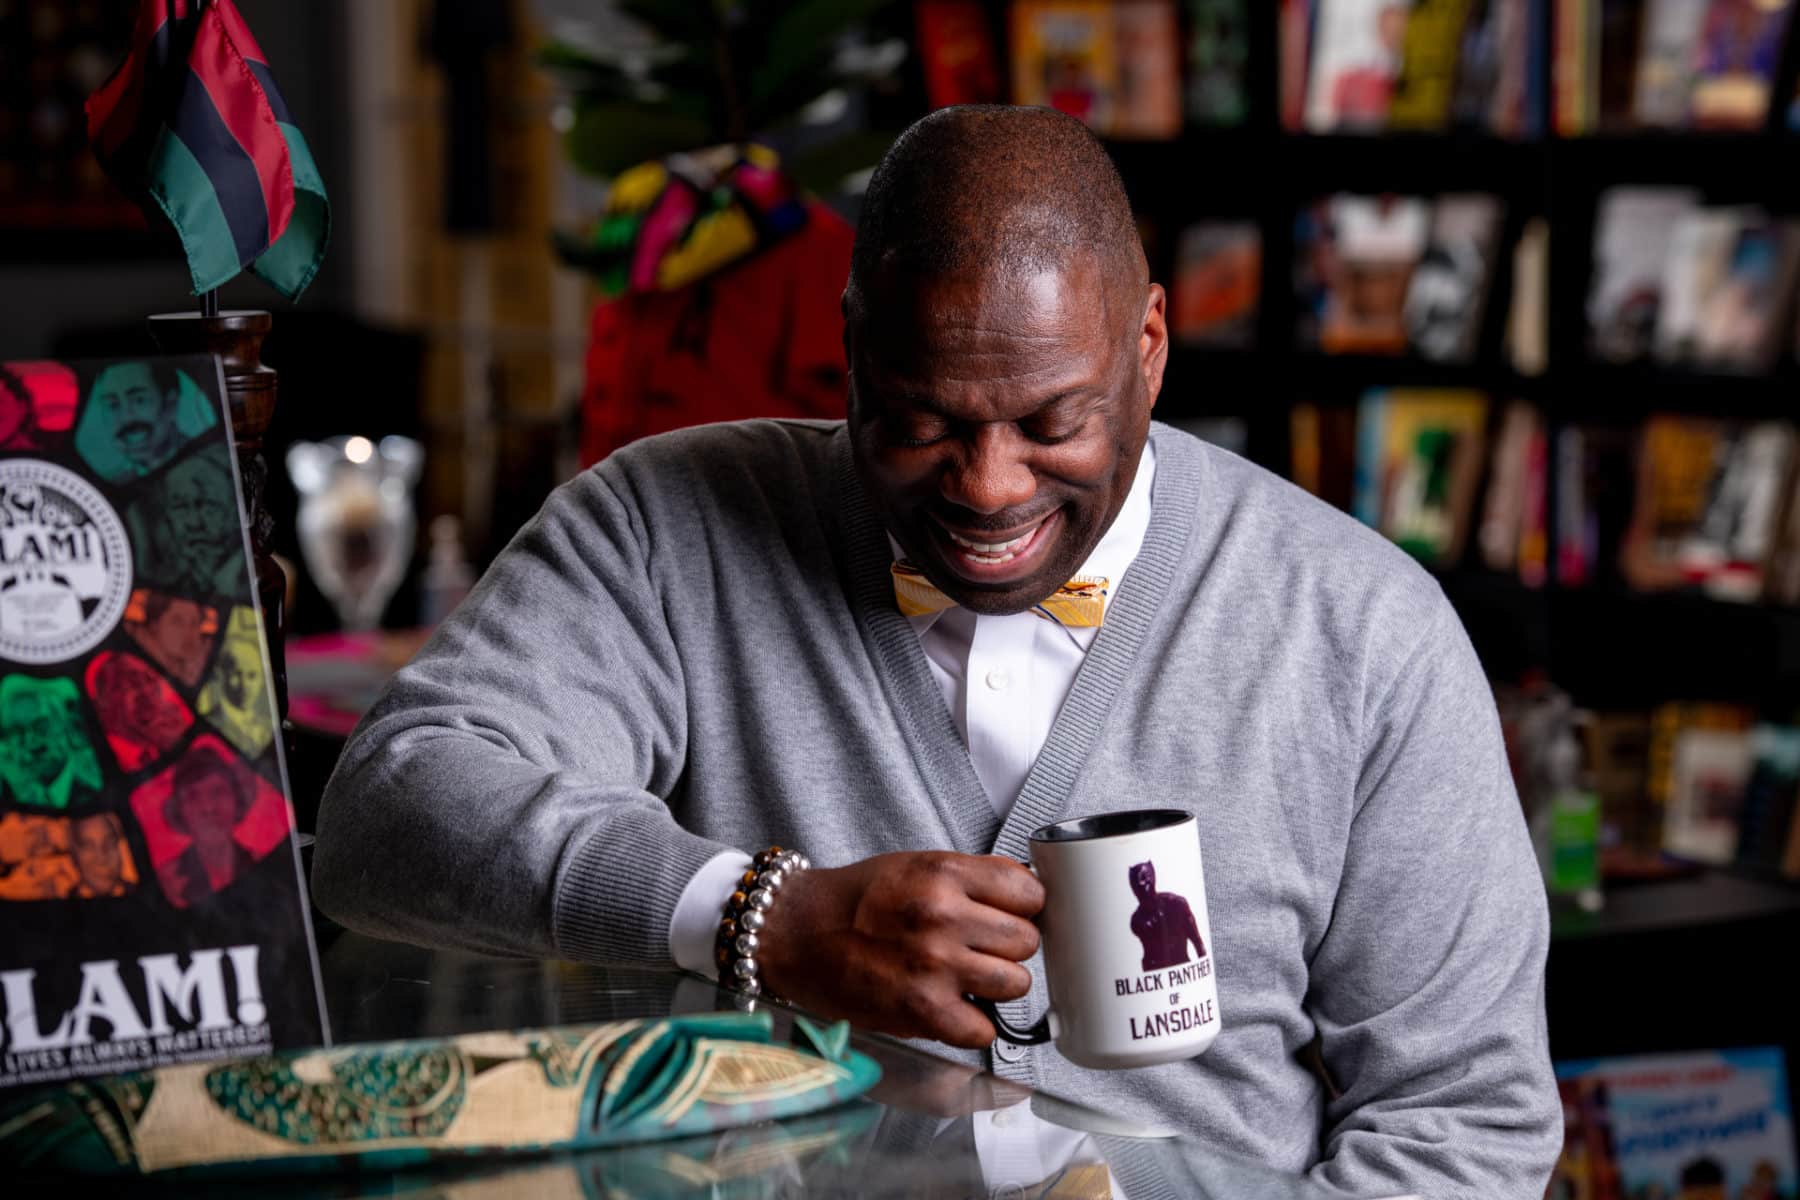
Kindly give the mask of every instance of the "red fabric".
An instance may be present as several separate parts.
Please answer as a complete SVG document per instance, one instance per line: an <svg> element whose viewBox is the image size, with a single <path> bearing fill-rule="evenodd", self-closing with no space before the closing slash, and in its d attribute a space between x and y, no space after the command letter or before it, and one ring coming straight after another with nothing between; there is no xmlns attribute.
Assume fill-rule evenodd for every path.
<svg viewBox="0 0 1800 1200"><path fill-rule="evenodd" d="M597 304L592 315L583 402L582 460L587 466L636 438L691 425L759 416L835 418L844 416L846 401L840 301L848 273L853 232L843 220L817 202L807 201L808 220L800 230L755 255L677 292L630 294Z"/></svg>
<svg viewBox="0 0 1800 1200"><path fill-rule="evenodd" d="M143 112L144 98L153 72L169 76L189 70L199 79L219 117L253 163L267 214L268 245L273 245L286 231L296 203L290 152L270 102L248 65L251 60L266 67L266 58L231 0L214 0L203 10L194 7L194 0L141 0L127 58L86 102L89 137L103 163L110 164L135 135L144 135L144 122L161 123L165 114ZM191 45L156 47L155 41L173 21L173 31L197 15ZM156 54L184 52L187 61L158 62Z"/></svg>
<svg viewBox="0 0 1800 1200"><path fill-rule="evenodd" d="M288 145L261 86L248 67L245 56L233 40L231 29L221 13L229 11L236 15L229 0L215 0L202 15L202 23L187 65L201 82L223 122L254 164L268 218L268 245L273 246L286 231L295 206L295 191ZM240 17L235 24L244 27Z"/></svg>
<svg viewBox="0 0 1800 1200"><path fill-rule="evenodd" d="M180 19L185 14L179 11L171 13L157 0L148 0L140 5L127 58L87 101L88 135L103 157L115 155L136 126L142 103L151 43L168 19Z"/></svg>
<svg viewBox="0 0 1800 1200"><path fill-rule="evenodd" d="M268 60L233 2L228 2L214 6L219 18L230 41L246 60L268 65Z"/></svg>

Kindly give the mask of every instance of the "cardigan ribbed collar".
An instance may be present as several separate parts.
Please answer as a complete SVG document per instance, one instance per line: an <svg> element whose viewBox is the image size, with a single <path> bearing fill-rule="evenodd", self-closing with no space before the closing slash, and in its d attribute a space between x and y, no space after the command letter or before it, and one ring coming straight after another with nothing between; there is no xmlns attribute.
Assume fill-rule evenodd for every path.
<svg viewBox="0 0 1800 1200"><path fill-rule="evenodd" d="M855 473L847 428L840 430L835 446L839 533L846 594L877 674L883 683L923 782L945 820L959 852L1027 858L1030 832L1063 816L1071 790L1163 605L1191 537L1207 465L1198 442L1158 425L1151 426L1156 459L1150 523L1137 557L1109 599L1105 623L1093 642L1026 781L1004 822L995 814L912 627L895 605L890 570L892 558L885 528Z"/></svg>

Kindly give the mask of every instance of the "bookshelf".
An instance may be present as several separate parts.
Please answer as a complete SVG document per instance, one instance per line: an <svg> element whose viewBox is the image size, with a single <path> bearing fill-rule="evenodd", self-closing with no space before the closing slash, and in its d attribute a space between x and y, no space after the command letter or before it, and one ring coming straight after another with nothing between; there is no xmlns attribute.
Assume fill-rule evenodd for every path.
<svg viewBox="0 0 1800 1200"><path fill-rule="evenodd" d="M1741 375L1591 360L1585 345L1598 198L1610 186L1670 184L1697 188L1707 204L1754 203L1780 215L1800 216L1800 134L1783 127L1782 99L1793 95L1800 40L1800 20L1791 23L1768 124L1759 132L1650 131L1512 140L1475 132L1336 134L1290 133L1277 118L1277 4L1251 4L1248 119L1236 128L1188 128L1174 141L1108 141L1135 205L1154 231L1149 247L1154 279L1173 280L1178 231L1195 220L1252 219L1262 235L1261 296L1254 347L1238 351L1175 347L1158 414L1163 419L1231 416L1246 422L1249 456L1286 475L1290 465L1289 416L1294 402L1347 406L1375 387L1456 387L1483 390L1496 402L1525 399L1541 408L1551 429L1572 421L1632 426L1654 411L1746 418L1794 418L1800 396L1800 366L1790 352L1767 374ZM1800 609L1609 589L1528 588L1509 575L1463 564L1438 572L1491 673L1503 679L1540 667L1584 704L1644 707L1675 698L1732 698L1782 710L1800 709ZM1496 194L1505 204L1500 250L1475 357L1468 365L1440 365L1414 357L1334 355L1295 348L1294 215L1303 205L1328 192L1431 195L1462 191ZM1547 369L1534 377L1515 372L1502 350L1512 284L1511 249L1532 216L1549 224ZM1539 14L1547 37L1552 16L1547 4Z"/></svg>
<svg viewBox="0 0 1800 1200"><path fill-rule="evenodd" d="M1201 220L1250 222L1261 236L1260 293L1253 339L1242 349L1174 345L1157 415L1174 421L1228 417L1244 422L1248 456L1284 475L1292 474L1291 417L1296 403L1351 410L1371 388L1465 388L1487 393L1494 409L1521 399L1541 411L1550 435L1575 424L1633 428L1654 412L1748 420L1797 419L1800 367L1793 346L1764 374L1605 362L1589 354L1587 309L1601 196L1611 187L1671 185L1694 189L1706 205L1752 204L1781 216L1800 217L1800 134L1784 124L1800 58L1800 16L1791 21L1768 120L1755 132L1651 131L1511 139L1477 131L1302 134L1285 128L1279 116L1278 5L1252 1L1249 11L1248 113L1240 125L1186 128L1171 140L1107 140L1143 224L1153 278L1173 285L1181 230ZM1800 711L1800 607L1722 601L1698 593L1636 593L1620 583L1558 587L1554 568L1539 588L1481 565L1472 537L1459 562L1434 569L1493 679L1507 682L1541 672L1587 709L1645 711L1670 702L1739 702L1783 721ZM1766 948L1800 936L1800 886L1711 870L1668 881L1609 887L1602 913L1558 917L1552 965L1551 1016L1560 1056L1716 1045L1725 1030L1800 1051L1785 1015L1767 1002ZM1327 354L1298 344L1296 214L1333 193L1405 195L1490 194L1504 205L1490 287L1472 359L1448 366L1413 355ZM1543 371L1523 375L1504 350L1514 287L1513 251L1529 221L1541 218L1548 232ZM1701 1000L1689 1022L1675 1023L1654 1002L1621 1016L1623 989L1655 996L1670 958L1664 946L1690 955ZM1007 5L989 2L990 26L1005 56ZM1551 471L1548 528L1555 531L1559 497ZM1732 996L1759 996L1734 1022ZM1554 7L1547 1L1538 14L1547 41ZM1549 97L1552 65L1546 54L1539 85Z"/></svg>

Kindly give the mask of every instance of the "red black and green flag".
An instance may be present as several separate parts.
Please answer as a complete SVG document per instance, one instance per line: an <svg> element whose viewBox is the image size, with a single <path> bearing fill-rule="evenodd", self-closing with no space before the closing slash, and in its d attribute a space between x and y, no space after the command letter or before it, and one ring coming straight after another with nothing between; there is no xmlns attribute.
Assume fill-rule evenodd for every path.
<svg viewBox="0 0 1800 1200"><path fill-rule="evenodd" d="M142 0L127 59L87 101L88 134L97 156L115 181L147 207L154 202L183 242L196 294L218 287L247 267L292 300L310 283L322 259L329 231L329 202L304 138L293 123L264 55L231 0Z"/></svg>

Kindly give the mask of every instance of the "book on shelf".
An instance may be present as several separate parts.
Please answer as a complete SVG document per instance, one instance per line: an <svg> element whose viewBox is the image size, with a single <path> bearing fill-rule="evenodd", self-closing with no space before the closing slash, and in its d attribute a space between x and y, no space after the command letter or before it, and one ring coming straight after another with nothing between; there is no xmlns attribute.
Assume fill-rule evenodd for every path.
<svg viewBox="0 0 1800 1200"><path fill-rule="evenodd" d="M1563 1148L1553 1170L1546 1196L1601 1200L1659 1196L1753 1200L1776 1200L1796 1194L1795 1132L1784 1055L1776 1046L1557 1062L1554 1067L1565 1121Z"/></svg>
<svg viewBox="0 0 1800 1200"><path fill-rule="evenodd" d="M1461 390L1391 389L1368 392L1359 405L1357 421L1357 453L1353 499L1353 515L1376 528L1419 560L1442 567L1459 560L1468 531L1473 498L1484 465L1487 400L1482 393Z"/></svg>
<svg viewBox="0 0 1800 1200"><path fill-rule="evenodd" d="M1254 221L1203 222L1186 228L1180 236L1173 284L1172 333L1183 344L1223 347L1250 347L1254 342L1259 306L1261 274L1261 233Z"/></svg>
<svg viewBox="0 0 1800 1200"><path fill-rule="evenodd" d="M1636 128L1747 130L1761 128L1769 112L1773 85L1790 23L1791 0L1554 0L1552 77L1554 129L1563 137Z"/></svg>
<svg viewBox="0 0 1800 1200"><path fill-rule="evenodd" d="M1638 590L1664 591L1691 583L1682 554L1699 529L1722 457L1723 423L1701 418L1660 414L1649 419L1640 436L1634 513L1621 547L1620 569L1627 583Z"/></svg>
<svg viewBox="0 0 1800 1200"><path fill-rule="evenodd" d="M1573 137L1598 131L1617 131L1635 126L1640 53L1643 46L1646 17L1644 0L1555 0L1553 78L1556 133Z"/></svg>
<svg viewBox="0 0 1800 1200"><path fill-rule="evenodd" d="M1517 558L1519 578L1528 588L1544 587L1549 575L1549 439L1541 424L1528 444L1526 463L1526 483L1524 487Z"/></svg>
<svg viewBox="0 0 1800 1200"><path fill-rule="evenodd" d="M1715 598L1746 602L1758 600L1764 595L1765 567L1775 548L1785 498L1793 478L1795 431L1791 424L1769 421L1733 428L1696 538L1684 549L1684 566L1690 578L1698 577L1703 589Z"/></svg>
<svg viewBox="0 0 1800 1200"><path fill-rule="evenodd" d="M1316 345L1327 353L1401 354L1408 344L1405 310L1406 295L1415 269L1425 249L1430 226L1430 206L1419 197L1337 195L1327 201L1321 235L1326 243L1318 259L1326 268Z"/></svg>
<svg viewBox="0 0 1800 1200"><path fill-rule="evenodd" d="M1789 824L1789 832L1786 848L1781 861L1781 874L1791 880L1800 881L1800 819L1792 819Z"/></svg>
<svg viewBox="0 0 1800 1200"><path fill-rule="evenodd" d="M1491 128L1502 69L1501 18L1507 0L1472 0L1459 33L1449 105L1449 121L1458 128L1479 130Z"/></svg>
<svg viewBox="0 0 1800 1200"><path fill-rule="evenodd" d="M1598 73L1600 24L1599 0L1554 0L1551 75L1553 128L1558 135L1567 137L1582 134L1593 127L1598 108Z"/></svg>
<svg viewBox="0 0 1800 1200"><path fill-rule="evenodd" d="M1410 346L1423 357L1436 362L1467 363L1475 357L1492 278L1503 213L1499 197L1483 194L1458 194L1439 196L1433 207L1430 230L1424 252L1410 279L1403 312Z"/></svg>
<svg viewBox="0 0 1800 1200"><path fill-rule="evenodd" d="M1690 795L1684 795L1679 803L1689 805L1692 791L1690 783L1696 770L1705 765L1709 753L1703 750L1697 762L1691 750L1678 780L1676 757L1678 748L1697 734L1745 738L1755 723L1754 711L1746 706L1726 703L1680 701L1660 705L1651 711L1646 784L1641 808L1619 814L1622 842L1625 849L1650 854L1660 854L1664 849L1677 787L1688 787Z"/></svg>
<svg viewBox="0 0 1800 1200"><path fill-rule="evenodd" d="M1523 376L1541 376L1548 368L1549 223L1545 217L1537 216L1526 220L1514 249L1511 294L1504 335L1504 349L1507 361L1514 371Z"/></svg>
<svg viewBox="0 0 1800 1200"><path fill-rule="evenodd" d="M1189 119L1200 125L1235 126L1243 123L1249 116L1249 73L1251 0L1187 0L1188 18L1186 112Z"/></svg>
<svg viewBox="0 0 1800 1200"><path fill-rule="evenodd" d="M978 0L917 0L914 11L928 103L934 108L963 104L1000 102L1005 98L999 61L985 6Z"/></svg>
<svg viewBox="0 0 1800 1200"><path fill-rule="evenodd" d="M1112 137L1126 139L1168 139L1179 135L1182 121L1182 75L1180 57L1180 35L1174 0L1115 0L1114 9L1117 86L1110 120L1102 130Z"/></svg>
<svg viewBox="0 0 1800 1200"><path fill-rule="evenodd" d="M1646 422L1639 444L1635 506L1620 549L1620 569L1628 585L1642 591L1658 591L1697 586L1719 599L1752 600L1763 595L1763 568L1776 550L1784 499L1789 484L1795 437L1792 426L1775 421L1746 425L1703 418L1658 413Z"/></svg>
<svg viewBox="0 0 1800 1200"><path fill-rule="evenodd" d="M1785 482L1771 550L1765 567L1763 598L1766 602L1791 606L1800 605L1800 455L1795 455L1790 465L1789 477Z"/></svg>
<svg viewBox="0 0 1800 1200"><path fill-rule="evenodd" d="M1321 499L1344 511L1352 509L1356 457L1357 413L1354 408L1342 405L1323 405L1303 401L1290 409L1290 442L1294 482Z"/></svg>
<svg viewBox="0 0 1800 1200"><path fill-rule="evenodd" d="M1774 219L1759 210L1747 210L1746 219L1736 226L1723 274L1704 295L1691 357L1696 365L1725 372L1760 373L1773 369L1790 329L1800 271L1800 221Z"/></svg>
<svg viewBox="0 0 1800 1200"><path fill-rule="evenodd" d="M1793 0L1711 0L1698 32L1689 105L1689 122L1696 128L1718 130L1754 130L1762 128L1770 108L1772 88L1784 47Z"/></svg>
<svg viewBox="0 0 1800 1200"><path fill-rule="evenodd" d="M1752 874L1765 875L1780 871L1800 790L1800 728L1762 723L1752 731L1752 768L1739 808L1735 865Z"/></svg>
<svg viewBox="0 0 1800 1200"><path fill-rule="evenodd" d="M1487 497L1481 508L1481 523L1476 532L1476 547L1481 555L1481 565L1490 570L1519 570L1519 550L1525 539L1526 519L1533 507L1525 497L1532 484L1532 443L1544 438L1544 418L1537 408L1516 398L1500 416L1487 483ZM1540 487L1544 480L1535 480Z"/></svg>
<svg viewBox="0 0 1800 1200"><path fill-rule="evenodd" d="M1593 279L1587 304L1590 353L1602 360L1624 364L1647 356L1657 339L1670 243L1678 226L1696 209L1699 194L1689 189L1657 187L1614 187L1601 194L1598 205Z"/></svg>
<svg viewBox="0 0 1800 1200"><path fill-rule="evenodd" d="M1641 48L1634 85L1633 116L1638 125L1653 128L1678 128L1686 123L1688 104L1693 85L1694 50L1711 0L1649 0L1644 18Z"/></svg>
<svg viewBox="0 0 1800 1200"><path fill-rule="evenodd" d="M1102 132L1110 128L1118 80L1113 7L1104 0L1016 0L1011 9L1011 55L1013 96L1016 104L1054 107Z"/></svg>
<svg viewBox="0 0 1800 1200"><path fill-rule="evenodd" d="M1458 36L1449 111L1452 126L1513 139L1535 136L1541 128L1541 88L1537 81L1542 39L1537 30L1540 0L1473 0L1466 8ZM1410 67L1403 65L1403 77Z"/></svg>
<svg viewBox="0 0 1800 1200"><path fill-rule="evenodd" d="M1543 6L1548 0L1496 0L1500 5L1497 16L1500 70L1490 113L1489 128L1498 136L1515 139L1539 137L1547 126L1548 98L1544 82L1550 49L1548 21L1543 16Z"/></svg>
<svg viewBox="0 0 1800 1200"><path fill-rule="evenodd" d="M1603 864L1619 862L1623 847L1653 845L1658 832L1641 828L1647 812L1646 798L1650 739L1650 714L1637 711L1594 710L1577 727L1581 737L1583 760L1591 787L1600 800L1601 820L1600 838Z"/></svg>
<svg viewBox="0 0 1800 1200"><path fill-rule="evenodd" d="M1662 838L1664 852L1679 859L1715 866L1729 865L1736 852L1739 811L1754 763L1751 731L1695 728L1678 732L1670 752L1670 775Z"/></svg>
<svg viewBox="0 0 1800 1200"><path fill-rule="evenodd" d="M1604 133L1628 129L1634 124L1633 107L1644 14L1644 0L1599 0L1599 15L1597 76L1594 113L1597 128Z"/></svg>
<svg viewBox="0 0 1800 1200"><path fill-rule="evenodd" d="M1478 347L1489 293L1493 285L1503 211L1497 196L1459 193L1438 198L1337 194L1314 201L1296 214L1294 276L1298 345L1328 353L1399 355L1411 350L1430 361L1460 363L1472 362Z"/></svg>
<svg viewBox="0 0 1800 1200"><path fill-rule="evenodd" d="M1317 133L1341 131L1378 131L1386 127L1395 82L1399 73L1412 0L1318 0L1314 16L1305 108L1305 129Z"/></svg>
<svg viewBox="0 0 1800 1200"><path fill-rule="evenodd" d="M1473 0L1414 0L1405 28L1399 68L1388 109L1387 127L1397 130L1441 131L1449 127L1463 34L1473 10Z"/></svg>
<svg viewBox="0 0 1800 1200"><path fill-rule="evenodd" d="M1282 129L1296 134L1306 128L1306 110L1309 56L1314 12L1312 0L1282 0L1278 15L1278 114Z"/></svg>
<svg viewBox="0 0 1800 1200"><path fill-rule="evenodd" d="M1676 223L1667 246L1654 345L1655 357L1665 363L1673 364L1691 360L1696 356L1705 314L1713 296L1727 276L1739 228L1756 217L1750 209L1700 207L1684 212Z"/></svg>
<svg viewBox="0 0 1800 1200"><path fill-rule="evenodd" d="M1572 424L1559 429L1556 436L1557 497L1556 575L1559 586L1576 587L1611 581L1615 573L1612 558L1629 526L1635 501L1634 472L1635 433L1627 428L1597 424Z"/></svg>
<svg viewBox="0 0 1800 1200"><path fill-rule="evenodd" d="M1792 330L1800 271L1800 221L1775 218L1757 207L1700 207L1692 191L1670 188L1614 188L1603 194L1599 208L1594 280L1588 303L1590 352L1608 362L1634 362L1651 353L1661 363L1731 373L1764 373L1774 367Z"/></svg>

